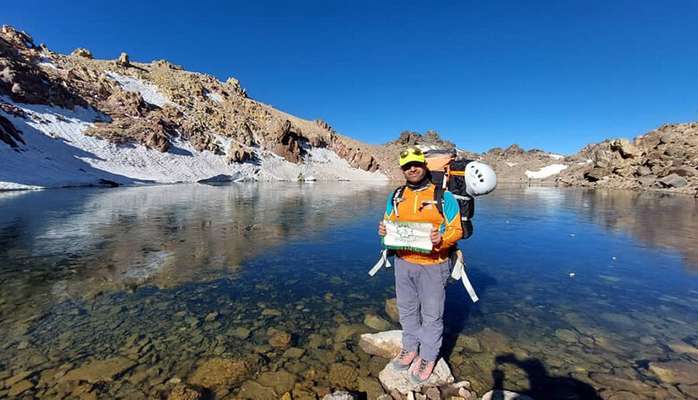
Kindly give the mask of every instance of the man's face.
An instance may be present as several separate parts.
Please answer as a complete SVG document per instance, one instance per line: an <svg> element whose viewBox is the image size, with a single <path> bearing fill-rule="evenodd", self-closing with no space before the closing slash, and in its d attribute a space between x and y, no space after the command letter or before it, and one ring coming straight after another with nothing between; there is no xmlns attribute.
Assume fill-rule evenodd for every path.
<svg viewBox="0 0 698 400"><path fill-rule="evenodd" d="M402 167L403 173L408 183L416 184L422 181L422 180L426 174L426 167L424 164L417 162L410 162Z"/></svg>

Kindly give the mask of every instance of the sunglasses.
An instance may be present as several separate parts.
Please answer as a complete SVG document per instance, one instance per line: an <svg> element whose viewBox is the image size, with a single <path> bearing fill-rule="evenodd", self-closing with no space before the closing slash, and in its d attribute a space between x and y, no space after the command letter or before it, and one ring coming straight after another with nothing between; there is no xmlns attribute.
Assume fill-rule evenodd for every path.
<svg viewBox="0 0 698 400"><path fill-rule="evenodd" d="M423 153L420 149L416 148L411 148L405 150L400 153L400 158L405 158L411 154L413 154L419 156L423 154Z"/></svg>
<svg viewBox="0 0 698 400"><path fill-rule="evenodd" d="M411 169L413 167L426 168L424 164L419 162L410 162L400 167L403 171L407 171Z"/></svg>

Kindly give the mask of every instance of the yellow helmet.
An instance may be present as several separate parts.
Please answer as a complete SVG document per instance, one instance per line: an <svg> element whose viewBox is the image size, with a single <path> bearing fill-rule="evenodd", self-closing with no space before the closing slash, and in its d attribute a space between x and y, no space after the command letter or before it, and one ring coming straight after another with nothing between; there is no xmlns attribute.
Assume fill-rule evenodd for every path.
<svg viewBox="0 0 698 400"><path fill-rule="evenodd" d="M418 148L408 148L404 150L400 153L399 163L400 167L401 167L411 162L417 162L421 163L426 164L425 154Z"/></svg>

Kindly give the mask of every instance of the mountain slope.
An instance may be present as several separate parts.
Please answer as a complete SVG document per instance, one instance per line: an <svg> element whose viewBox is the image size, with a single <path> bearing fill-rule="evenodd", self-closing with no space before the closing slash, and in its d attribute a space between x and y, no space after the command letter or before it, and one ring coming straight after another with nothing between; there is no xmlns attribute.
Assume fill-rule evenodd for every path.
<svg viewBox="0 0 698 400"><path fill-rule="evenodd" d="M220 175L226 179L283 180L309 179L328 180L386 180L379 170L379 163L371 154L371 147L335 133L325 122L303 120L251 99L233 77L222 83L212 76L187 71L166 61L134 63L124 53L116 60L94 60L88 50L78 49L70 55L57 54L43 46L35 46L31 36L4 25L0 31L0 159L4 167L0 172L0 189L106 184L194 181Z"/></svg>

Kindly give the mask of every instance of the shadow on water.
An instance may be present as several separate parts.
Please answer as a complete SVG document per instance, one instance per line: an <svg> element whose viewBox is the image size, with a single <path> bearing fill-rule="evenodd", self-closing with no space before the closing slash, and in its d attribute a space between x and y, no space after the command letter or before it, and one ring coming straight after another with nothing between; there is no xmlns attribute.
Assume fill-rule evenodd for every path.
<svg viewBox="0 0 698 400"><path fill-rule="evenodd" d="M446 289L446 297L444 313L444 329L442 347L441 353L444 358L449 359L453 352L458 337L465 329L471 313L477 311L477 305L473 303L461 282L452 280ZM491 276L478 271L478 275L471 272L469 276L476 288L478 295L484 294L487 288L497 286L497 280Z"/></svg>
<svg viewBox="0 0 698 400"><path fill-rule="evenodd" d="M510 364L521 369L526 373L529 384L529 390L519 392L537 399L562 400L600 400L601 398L593 387L588 384L573 378L550 376L542 361L535 358L518 359L515 355L509 353L497 356L495 359L496 368L492 371L492 375L494 382L492 400L501 400L505 399L504 393L506 376L504 371L499 367L505 364Z"/></svg>

